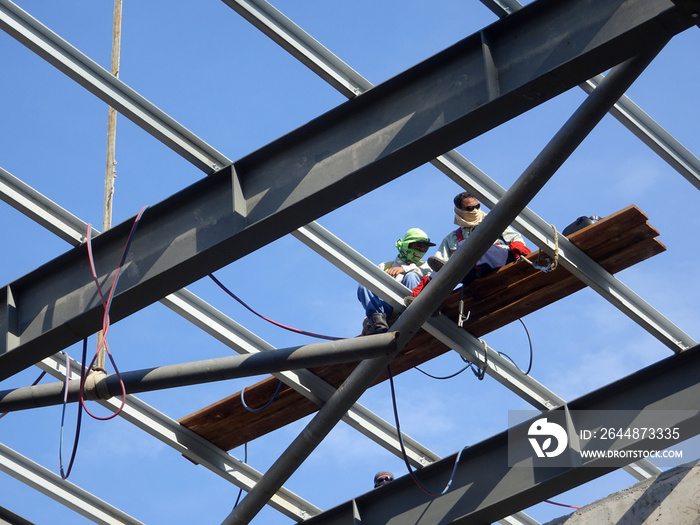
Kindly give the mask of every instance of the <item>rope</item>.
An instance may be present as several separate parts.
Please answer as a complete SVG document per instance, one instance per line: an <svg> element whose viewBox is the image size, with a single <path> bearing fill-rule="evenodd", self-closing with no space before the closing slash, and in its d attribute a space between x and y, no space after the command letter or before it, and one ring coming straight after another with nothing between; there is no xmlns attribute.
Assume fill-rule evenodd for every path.
<svg viewBox="0 0 700 525"><path fill-rule="evenodd" d="M558 233L555 225L550 224L554 232L554 244L555 242L554 258L553 260L547 259L549 261L547 265L543 266L538 263L540 262L541 250L535 262L531 261L525 257L520 257L519 260L523 260L532 266L532 267L545 273L548 273L556 269L558 265L559 253L559 248Z"/></svg>

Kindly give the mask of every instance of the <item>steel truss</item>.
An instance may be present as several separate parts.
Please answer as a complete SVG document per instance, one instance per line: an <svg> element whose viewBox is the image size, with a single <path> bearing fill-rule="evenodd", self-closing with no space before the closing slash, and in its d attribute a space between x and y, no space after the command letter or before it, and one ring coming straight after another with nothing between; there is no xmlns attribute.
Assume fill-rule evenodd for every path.
<svg viewBox="0 0 700 525"><path fill-rule="evenodd" d="M321 241L319 235L329 238L316 224L302 225L328 211L316 196L329 190L341 204L348 199L347 185L359 186L365 192L463 142L508 117L503 112L525 112L532 103L517 99L538 86L538 103L570 86L548 85L548 74L535 79L513 74L506 82L497 72L501 60L513 67L520 50L495 46L506 39L512 24L532 24L532 39L525 47L536 45L538 25L577 20L579 3L553 9L552 2L538 1L552 11L524 14L451 48L464 61L473 61L491 98L478 112L484 127L475 129L471 112L459 113L446 90L442 108L423 106L422 114L443 110L456 115L448 127L427 133L420 122L403 123L404 108L392 106L392 83L374 89L377 95L360 97L309 124L291 139L278 141L223 170L233 163L95 64L69 46L34 26L11 1L0 0L0 26L81 84L208 173L218 172L210 180L193 185L154 210L157 220L150 227L155 237L167 239L179 219L181 199L194 197L221 210L225 226L245 241L250 231L272 238L263 223L276 214L294 218L288 231L394 303L402 290L382 289L382 276L359 263L328 254L345 243ZM38 291L44 284L31 278L7 285L1 309L6 346L1 350L0 359L9 375L44 358L51 363L53 353L75 341L61 330L65 322L87 335L95 331L95 307L70 311L46 331L36 330L33 317L38 305L63 301L77 292L79 303L82 283L71 277L69 286L57 296L48 298ZM637 50L656 44L639 34L663 20L669 33L657 32L660 42L692 24L686 10L698 7L696 2L679 2L685 11L668 6L668 2L638 1L617 9L617 3L600 3L599 10L582 15L586 21L604 20L607 15L623 22L595 50L563 57L548 72L567 73L572 86L591 76L594 86L602 79L595 74L626 58L611 41L622 36ZM197 231L208 243L206 250L169 254L168 263L155 269L175 279L170 290L139 280L128 284L120 295L124 301L136 299L136 308L116 307L114 318L123 317L156 300L172 301L171 308L182 313L198 301L184 290L176 291L188 281L181 275L196 270L203 275L231 261L216 251L230 240L219 232ZM571 271L677 353L696 343L624 286L564 243L564 260ZM320 171L312 169L298 175L308 188L291 203L284 193L270 200L257 197L276 175L275 168L292 154L319 147L311 138L319 127L335 134L330 141L341 169L325 167L323 174L339 181L329 185L320 182ZM357 142L347 141L342 123L349 113L365 112L370 116L378 107L391 110L395 125L416 133L404 143L419 139L426 149L420 156L407 154L399 143L388 153L362 149ZM698 160L640 112L611 110L627 117L628 127L653 131L639 134L647 143L697 187ZM492 207L506 192L453 150L432 162L460 184L472 190ZM508 363L491 364L488 372L542 410L562 405L563 400L529 378L508 378ZM329 70L323 60L312 67L333 85L353 97L373 87L337 59ZM552 241L545 222L525 208L514 224L545 251L552 249ZM425 327L476 362L483 362L479 346L464 336L450 338L451 328L430 319ZM85 237L54 216L46 216L57 208L49 207L33 216L74 245ZM417 76L426 75L426 68L445 81L452 74L450 68L426 62L404 73L400 82L417 82L412 89L421 90ZM123 245L124 225L96 239L96 252L107 261L114 258L109 246ZM266 13L268 20L283 20L267 2L225 2L243 14L243 6ZM425 450L412 457L415 465L424 465L440 459ZM346 150L366 156L359 164L342 165ZM358 138L380 131L395 140L391 125L379 130L364 127ZM628 12L644 13L643 21L624 25ZM54 262L56 268L75 259L75 249ZM21 198L4 191L4 198L22 208ZM302 519L319 512L309 504L310 511L293 513ZM302 49L311 41L304 34L295 32ZM332 388L317 398L321 405L334 395ZM210 267L203 266L200 259L204 253L215 260ZM37 349L49 338L58 342L49 348ZM503 6L514 12L518 3L498 2ZM258 247L250 242L237 258ZM581 27L577 37L585 42L587 28ZM656 468L641 469L639 476L649 476ZM633 103L624 97L618 103L629 109ZM210 327L209 333L220 339L229 339ZM295 55L307 64L306 54L296 51ZM415 97L409 105L417 107L420 101ZM42 366L57 369L61 367L55 363ZM223 197L212 196L224 187ZM252 22L265 31L265 23ZM131 264L143 264L144 260L131 260ZM378 179L377 170L388 175ZM246 484L252 488L260 478ZM49 281L56 270L49 269ZM194 320L200 314L188 314Z"/></svg>

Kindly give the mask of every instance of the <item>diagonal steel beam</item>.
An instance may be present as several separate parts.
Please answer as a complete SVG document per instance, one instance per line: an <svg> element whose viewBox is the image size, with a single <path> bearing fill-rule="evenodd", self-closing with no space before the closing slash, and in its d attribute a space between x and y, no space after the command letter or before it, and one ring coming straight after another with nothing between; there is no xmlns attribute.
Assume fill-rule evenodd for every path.
<svg viewBox="0 0 700 525"><path fill-rule="evenodd" d="M123 372L119 374L89 376L84 385L79 382L71 384L66 388L64 382L58 382L0 391L0 413L80 401L81 391L88 400L117 398L125 394L140 393L270 373L285 370L293 370L345 363L351 363L382 356L394 351L396 335L390 333L311 344L274 350L269 352L237 356L229 356Z"/></svg>
<svg viewBox="0 0 700 525"><path fill-rule="evenodd" d="M482 53L481 35L470 37L246 157L235 164L153 206L144 216L112 304L111 318L116 321L396 177L615 64L635 52L655 46L688 27L691 20L662 0L588 2L579 0L563 3L541 0L539 11L524 10L489 27L490 41L500 44L492 47L489 63L500 68L498 88L500 95L490 99L485 96L492 81ZM102 307L90 281L85 247L76 248L6 287L0 296L1 380L98 330ZM102 283L113 276L131 227L125 222L96 238L94 251ZM571 45L558 46L558 38L565 38ZM541 65L533 71L530 64L537 59ZM565 28L557 38L552 29ZM586 12L583 24L578 15Z"/></svg>
<svg viewBox="0 0 700 525"><path fill-rule="evenodd" d="M700 160L645 112L627 96L623 95L610 111L611 115L698 189L700 189ZM516 0L482 0L480 1L499 17L505 17L523 8L522 4ZM580 85L583 90L590 94L603 79L603 75L597 75ZM684 1L679 0L676 4L684 4Z"/></svg>

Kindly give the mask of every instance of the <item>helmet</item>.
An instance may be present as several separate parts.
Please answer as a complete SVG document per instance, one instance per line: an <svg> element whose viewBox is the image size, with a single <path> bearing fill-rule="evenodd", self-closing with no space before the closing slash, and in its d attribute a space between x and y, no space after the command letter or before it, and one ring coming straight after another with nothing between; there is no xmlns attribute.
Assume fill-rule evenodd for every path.
<svg viewBox="0 0 700 525"><path fill-rule="evenodd" d="M408 263L419 263L425 252L421 252L409 247L411 244L420 242L428 245L429 246L436 246L430 240L425 232L418 228L411 228L406 233L402 239L400 239L396 242L396 246L399 252L399 257L404 261Z"/></svg>

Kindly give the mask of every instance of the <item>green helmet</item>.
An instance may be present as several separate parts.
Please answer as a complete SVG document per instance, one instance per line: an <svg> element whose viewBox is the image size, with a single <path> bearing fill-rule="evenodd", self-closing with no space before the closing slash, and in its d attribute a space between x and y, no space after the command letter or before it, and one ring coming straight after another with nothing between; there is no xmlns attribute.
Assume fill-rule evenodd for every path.
<svg viewBox="0 0 700 525"><path fill-rule="evenodd" d="M427 244L429 246L435 246L424 231L418 228L411 228L406 233L402 239L397 240L396 245L399 252L399 258L408 263L420 263L421 259L425 252L421 252L409 247L411 244L419 242Z"/></svg>

